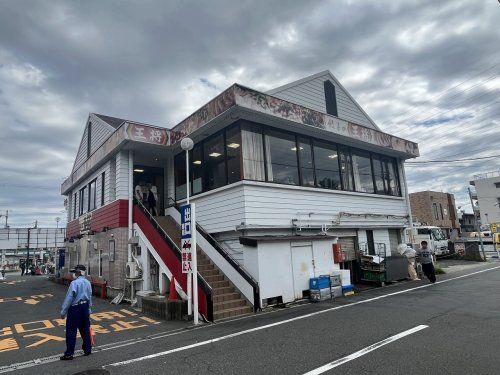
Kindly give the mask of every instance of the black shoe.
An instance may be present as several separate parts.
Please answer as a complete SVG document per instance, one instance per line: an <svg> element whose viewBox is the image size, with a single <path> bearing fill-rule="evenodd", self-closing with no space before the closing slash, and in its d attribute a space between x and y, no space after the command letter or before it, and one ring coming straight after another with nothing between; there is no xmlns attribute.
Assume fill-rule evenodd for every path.
<svg viewBox="0 0 500 375"><path fill-rule="evenodd" d="M73 360L73 356L64 355L60 357L60 360Z"/></svg>
<svg viewBox="0 0 500 375"><path fill-rule="evenodd" d="M86 352L85 351L84 356L89 356L93 353L89 352Z"/></svg>

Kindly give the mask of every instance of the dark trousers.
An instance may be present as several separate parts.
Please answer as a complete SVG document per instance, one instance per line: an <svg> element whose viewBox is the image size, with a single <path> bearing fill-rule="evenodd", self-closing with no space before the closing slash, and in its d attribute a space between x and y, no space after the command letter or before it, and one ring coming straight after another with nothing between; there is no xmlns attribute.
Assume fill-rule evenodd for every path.
<svg viewBox="0 0 500 375"><path fill-rule="evenodd" d="M25 272L25 269L23 268L21 268L21 276L23 276Z"/></svg>
<svg viewBox="0 0 500 375"><path fill-rule="evenodd" d="M83 340L82 350L86 353L91 353L90 324L89 303L79 305L69 307L66 322L66 342L67 348L65 354L67 356L73 356L74 354L76 340L77 330L78 329Z"/></svg>
<svg viewBox="0 0 500 375"><path fill-rule="evenodd" d="M422 264L422 270L431 283L434 283L436 280L435 271L433 263L428 263L430 264Z"/></svg>

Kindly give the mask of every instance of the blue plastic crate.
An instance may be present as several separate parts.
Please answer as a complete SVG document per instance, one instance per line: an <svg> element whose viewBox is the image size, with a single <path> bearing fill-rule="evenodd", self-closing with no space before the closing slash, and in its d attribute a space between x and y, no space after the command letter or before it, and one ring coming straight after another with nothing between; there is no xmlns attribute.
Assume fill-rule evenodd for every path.
<svg viewBox="0 0 500 375"><path fill-rule="evenodd" d="M354 288L352 284L344 286L342 286L342 291L343 293L347 292L354 291Z"/></svg>
<svg viewBox="0 0 500 375"><path fill-rule="evenodd" d="M310 289L319 289L330 288L330 280L329 276L322 276L313 278L310 279L310 283L309 285Z"/></svg>

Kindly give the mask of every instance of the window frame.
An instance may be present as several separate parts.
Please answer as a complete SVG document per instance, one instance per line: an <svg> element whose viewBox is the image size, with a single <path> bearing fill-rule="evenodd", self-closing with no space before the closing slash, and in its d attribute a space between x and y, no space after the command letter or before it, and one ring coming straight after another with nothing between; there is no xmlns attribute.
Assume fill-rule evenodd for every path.
<svg viewBox="0 0 500 375"><path fill-rule="evenodd" d="M101 175L101 207L103 207L105 203L105 172L102 172Z"/></svg>
<svg viewBox="0 0 500 375"><path fill-rule="evenodd" d="M96 177L88 183L88 208L87 212L90 212L96 209L97 207L97 203L96 198L97 198L96 194L97 190L97 177ZM93 198L94 207L91 207L91 199ZM91 187L92 185L94 186L93 191L93 197L92 196L91 198L92 191Z"/></svg>

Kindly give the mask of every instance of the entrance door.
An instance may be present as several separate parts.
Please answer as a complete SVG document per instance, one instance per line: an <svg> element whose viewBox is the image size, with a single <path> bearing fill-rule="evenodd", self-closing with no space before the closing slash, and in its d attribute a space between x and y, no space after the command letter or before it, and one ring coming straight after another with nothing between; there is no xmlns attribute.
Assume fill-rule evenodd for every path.
<svg viewBox="0 0 500 375"><path fill-rule="evenodd" d="M397 249L398 246L401 241L401 235L400 230L396 229L389 229L388 232L389 233L390 251L391 255L396 255L398 254Z"/></svg>
<svg viewBox="0 0 500 375"><path fill-rule="evenodd" d="M303 291L309 290L309 279L315 276L314 267L314 262L312 244L310 243L299 243L293 244L292 242L291 247L292 276L295 299L303 298Z"/></svg>

